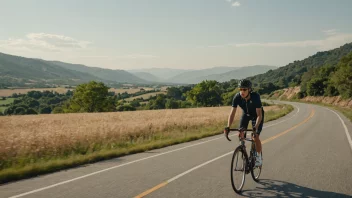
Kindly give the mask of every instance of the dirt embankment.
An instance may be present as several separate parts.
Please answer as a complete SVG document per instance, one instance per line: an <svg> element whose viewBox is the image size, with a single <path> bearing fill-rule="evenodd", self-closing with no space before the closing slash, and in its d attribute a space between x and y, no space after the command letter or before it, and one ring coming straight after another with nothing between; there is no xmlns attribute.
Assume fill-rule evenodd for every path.
<svg viewBox="0 0 352 198"><path fill-rule="evenodd" d="M300 100L308 102L319 102L338 106L352 109L352 98L348 99L341 99L341 96L328 97L326 96L307 96L307 97L300 99ZM297 95L300 91L300 87L296 86L298 87L292 87L281 90L276 91L272 96L272 98L285 99L296 99L298 98Z"/></svg>

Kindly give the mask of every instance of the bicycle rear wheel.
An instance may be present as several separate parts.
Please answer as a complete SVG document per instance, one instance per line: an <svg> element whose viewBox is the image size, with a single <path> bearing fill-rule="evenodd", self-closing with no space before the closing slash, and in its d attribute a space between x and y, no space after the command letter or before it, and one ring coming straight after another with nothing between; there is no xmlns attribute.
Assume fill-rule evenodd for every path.
<svg viewBox="0 0 352 198"><path fill-rule="evenodd" d="M261 172L263 164L263 159L262 161L262 165L258 167L254 165L251 171L251 174L254 181L259 182L259 179ZM263 156L262 152L261 151L261 156Z"/></svg>
<svg viewBox="0 0 352 198"><path fill-rule="evenodd" d="M242 148L243 147L237 147L233 155L231 165L231 180L232 186L235 192L240 193L244 185L245 181L245 172L247 160L247 157Z"/></svg>

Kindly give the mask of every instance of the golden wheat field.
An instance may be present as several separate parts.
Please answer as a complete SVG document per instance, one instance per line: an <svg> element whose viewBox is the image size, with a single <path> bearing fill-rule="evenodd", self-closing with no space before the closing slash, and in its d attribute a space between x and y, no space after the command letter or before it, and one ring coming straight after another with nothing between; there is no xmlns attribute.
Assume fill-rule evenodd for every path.
<svg viewBox="0 0 352 198"><path fill-rule="evenodd" d="M20 156L41 156L46 155L55 156L61 155L65 152L76 149L78 145L82 147L92 147L97 144L112 145L118 142L133 140L140 138L144 139L158 134L163 135L169 135L175 129L181 129L185 134L188 129L213 125L217 123L225 123L230 111L230 107L211 107L207 108L178 109L174 110L156 110L125 112L97 113L54 114L50 115L30 115L18 116L0 117L0 159L6 159L17 158ZM279 107L272 106L265 107L265 111L272 110ZM239 113L235 116L238 120Z"/></svg>

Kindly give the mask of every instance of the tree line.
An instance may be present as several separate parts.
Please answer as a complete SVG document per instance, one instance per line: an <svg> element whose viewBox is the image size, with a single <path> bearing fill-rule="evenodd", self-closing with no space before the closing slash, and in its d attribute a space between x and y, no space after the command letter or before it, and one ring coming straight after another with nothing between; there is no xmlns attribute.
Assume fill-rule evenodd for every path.
<svg viewBox="0 0 352 198"><path fill-rule="evenodd" d="M64 94L60 94L52 91L31 91L26 94L13 94L11 98L15 98L14 102L5 110L4 115L11 115L39 114L60 113L95 112L133 111L138 110L169 109L187 108L198 107L206 107L223 105L227 105L231 104L232 98L235 92L234 91L237 86L237 80L231 80L227 82L221 83L212 80L208 81L207 80L198 84L186 86L168 87L166 93L152 96L148 99L138 98L131 101L125 101L126 96L135 96L155 91L143 91L142 93L128 94L127 93L117 94L108 91L109 87L103 83L94 81L78 85L74 91L68 91Z"/></svg>

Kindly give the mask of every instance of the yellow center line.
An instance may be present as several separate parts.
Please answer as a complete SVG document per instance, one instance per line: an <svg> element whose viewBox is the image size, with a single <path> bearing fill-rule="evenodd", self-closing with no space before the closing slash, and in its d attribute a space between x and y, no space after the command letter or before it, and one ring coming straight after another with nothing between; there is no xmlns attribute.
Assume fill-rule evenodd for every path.
<svg viewBox="0 0 352 198"><path fill-rule="evenodd" d="M269 142L285 134L303 124L313 117L315 113L315 110L313 109L310 114L310 116L305 119L305 120L294 126L278 134L263 141L262 140L262 144L268 143ZM165 186L172 181L192 171L191 169L191 171L187 171L181 174L175 178L173 178L158 185L136 196L135 198L141 198L164 186ZM232 151L228 153L209 161L203 164L205 165L211 162L216 160L233 153L233 151ZM192 169L194 170L203 166L204 165L201 165L194 168Z"/></svg>
<svg viewBox="0 0 352 198"><path fill-rule="evenodd" d="M166 185L167 185L168 182L164 182L160 184L142 193L136 196L135 198L141 198L160 188Z"/></svg>
<svg viewBox="0 0 352 198"><path fill-rule="evenodd" d="M303 124L313 117L315 113L315 110L313 109L309 117L308 116L305 120L298 124L283 132L274 136L263 141L262 140L262 144L264 144L273 140L285 134L294 129Z"/></svg>

